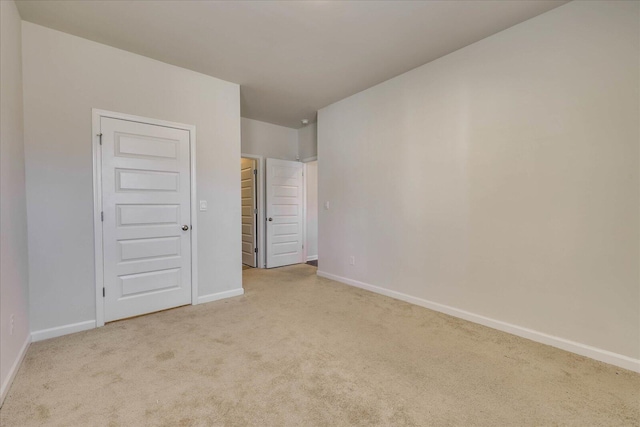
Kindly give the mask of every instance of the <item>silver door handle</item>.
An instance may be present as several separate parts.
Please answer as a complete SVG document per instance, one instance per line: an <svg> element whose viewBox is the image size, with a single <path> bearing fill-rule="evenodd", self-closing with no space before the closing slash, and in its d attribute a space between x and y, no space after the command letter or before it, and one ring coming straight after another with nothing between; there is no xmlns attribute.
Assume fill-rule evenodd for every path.
<svg viewBox="0 0 640 427"><path fill-rule="evenodd" d="M189 226L187 225L183 225L182 228L182 230L187 231L189 230Z"/></svg>
<svg viewBox="0 0 640 427"><path fill-rule="evenodd" d="M268 221L273 221L273 218L269 217L271 218L268 218Z"/></svg>

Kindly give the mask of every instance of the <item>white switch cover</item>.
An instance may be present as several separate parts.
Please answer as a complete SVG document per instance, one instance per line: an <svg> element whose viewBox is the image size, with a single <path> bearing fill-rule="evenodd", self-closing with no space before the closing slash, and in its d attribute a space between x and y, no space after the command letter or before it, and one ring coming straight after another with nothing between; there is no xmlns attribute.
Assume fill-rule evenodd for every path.
<svg viewBox="0 0 640 427"><path fill-rule="evenodd" d="M329 201L326 201L324 205L325 209L325 210L329 210L330 206L330 205Z"/></svg>
<svg viewBox="0 0 640 427"><path fill-rule="evenodd" d="M205 200L200 200L199 204L200 210L201 211L207 211L207 201Z"/></svg>

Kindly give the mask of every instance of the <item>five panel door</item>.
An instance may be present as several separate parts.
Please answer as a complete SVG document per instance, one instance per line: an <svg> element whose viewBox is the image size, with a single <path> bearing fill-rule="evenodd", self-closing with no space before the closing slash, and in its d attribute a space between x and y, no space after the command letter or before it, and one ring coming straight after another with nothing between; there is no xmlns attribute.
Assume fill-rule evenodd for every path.
<svg viewBox="0 0 640 427"><path fill-rule="evenodd" d="M256 241L256 217L257 213L256 194L256 179L255 170L256 172L255 160L247 158L241 158L241 198L242 202L241 206L242 212L242 263L249 266L254 267L258 266L256 261L257 255L256 250L257 246Z"/></svg>
<svg viewBox="0 0 640 427"><path fill-rule="evenodd" d="M117 320L191 303L191 230L190 169L190 131L132 121L102 117L100 121L102 137L102 178L104 281L104 311L105 321Z"/></svg>
<svg viewBox="0 0 640 427"><path fill-rule="evenodd" d="M292 264L303 263L303 201L304 190L303 181L303 164L299 162L273 159L266 159L267 175L267 268L277 267Z"/></svg>

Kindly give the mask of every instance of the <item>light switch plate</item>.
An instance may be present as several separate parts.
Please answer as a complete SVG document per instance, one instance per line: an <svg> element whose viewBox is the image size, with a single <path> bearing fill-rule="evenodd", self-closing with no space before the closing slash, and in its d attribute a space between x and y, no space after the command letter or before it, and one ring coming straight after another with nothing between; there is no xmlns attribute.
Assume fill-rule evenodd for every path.
<svg viewBox="0 0 640 427"><path fill-rule="evenodd" d="M200 211L207 211L207 201L205 200L200 200L199 205Z"/></svg>
<svg viewBox="0 0 640 427"><path fill-rule="evenodd" d="M329 201L326 201L324 205L325 210L329 210L330 206L330 205Z"/></svg>

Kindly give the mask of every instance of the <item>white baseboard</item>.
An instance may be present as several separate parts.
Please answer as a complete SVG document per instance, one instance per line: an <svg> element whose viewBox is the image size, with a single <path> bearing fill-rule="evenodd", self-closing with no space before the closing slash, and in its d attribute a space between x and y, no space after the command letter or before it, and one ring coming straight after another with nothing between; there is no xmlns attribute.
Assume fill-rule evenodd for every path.
<svg viewBox="0 0 640 427"><path fill-rule="evenodd" d="M197 299L197 304L206 303L228 298L243 295L245 290L242 288L232 290L200 296Z"/></svg>
<svg viewBox="0 0 640 427"><path fill-rule="evenodd" d="M64 325L56 327L32 332L31 335L32 342L36 342L44 340L87 330L96 328L96 320L89 320L91 321L86 321L72 324Z"/></svg>
<svg viewBox="0 0 640 427"><path fill-rule="evenodd" d="M311 261L318 260L318 255L314 255L310 256L307 256L306 261L307 259L307 262Z"/></svg>
<svg viewBox="0 0 640 427"><path fill-rule="evenodd" d="M16 359L10 369L7 377L0 387L0 407L2 406L11 386L12 383L23 361L27 351L32 339L30 334L28 334L23 345L20 350Z"/></svg>
<svg viewBox="0 0 640 427"><path fill-rule="evenodd" d="M393 298L476 323L495 329L574 353L636 372L640 372L640 359L635 359L630 357L555 336L550 335L527 328L515 325L476 314L449 306L369 284L324 272L318 270L317 275L326 278Z"/></svg>

